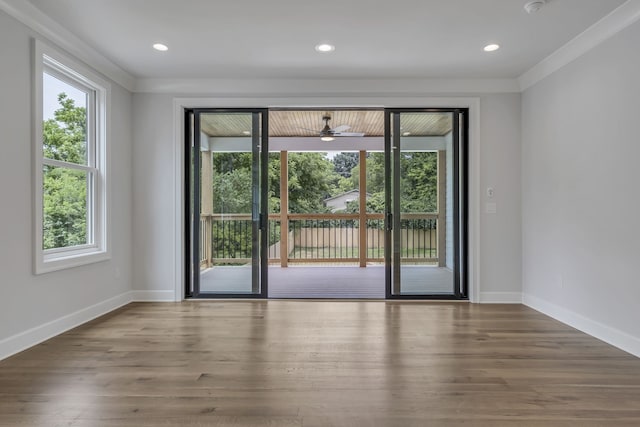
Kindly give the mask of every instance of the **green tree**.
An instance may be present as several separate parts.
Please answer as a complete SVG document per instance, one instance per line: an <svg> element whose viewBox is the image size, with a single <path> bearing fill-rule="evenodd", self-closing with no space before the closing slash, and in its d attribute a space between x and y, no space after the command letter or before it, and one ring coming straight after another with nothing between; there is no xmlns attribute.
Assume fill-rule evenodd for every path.
<svg viewBox="0 0 640 427"><path fill-rule="evenodd" d="M293 213L305 213L328 212L323 202L335 185L340 176L334 172L333 164L324 153L290 153L288 165L289 173L289 211ZM252 205L252 153L214 153L212 163L213 209L213 213L242 214L250 213ZM215 221L212 228L214 254L223 258L246 258L251 256L251 229L248 222L243 220ZM280 211L280 155L276 153L269 153L268 176L269 209L272 214ZM279 241L279 225L270 230L270 242Z"/></svg>
<svg viewBox="0 0 640 427"><path fill-rule="evenodd" d="M214 173L223 173L241 169L247 170L251 170L252 162L252 153L248 152L215 152L213 156L213 167Z"/></svg>
<svg viewBox="0 0 640 427"><path fill-rule="evenodd" d="M87 243L86 223L87 219L87 176L85 172L63 167L54 167L46 165L43 171L43 248L47 249L79 245ZM65 93L61 93L58 97L60 108L54 112L54 118L43 121L43 153L45 158L79 164L86 164L86 109L82 107L76 107L74 100L70 99Z"/></svg>
<svg viewBox="0 0 640 427"><path fill-rule="evenodd" d="M43 121L43 154L45 158L68 162L78 164L86 164L86 109L83 107L76 107L74 100L69 98L64 92L58 95L60 108L54 112L54 118Z"/></svg>
<svg viewBox="0 0 640 427"><path fill-rule="evenodd" d="M331 196L340 177L334 170L333 163L327 159L325 153L305 152L301 153L288 153L289 213L311 213L328 212L323 202L326 198ZM280 212L280 178L281 174L280 163L280 155L272 152L269 157L269 184L270 212L275 213Z"/></svg>
<svg viewBox="0 0 640 427"><path fill-rule="evenodd" d="M412 152L401 154L401 208L403 212L435 212L437 209L437 152Z"/></svg>
<svg viewBox="0 0 640 427"><path fill-rule="evenodd" d="M324 201L327 197L358 188L359 180L359 165L351 163L348 168L336 167L336 162L328 159L325 153L288 153L289 185L289 212L294 213L322 213L331 211L324 206ZM252 181L252 153L213 153L213 177L214 213L251 213ZM405 152L401 158L401 208L403 212L432 212L436 211L437 191L437 154L433 152ZM214 252L232 258L250 258L251 240L250 228L232 221L216 223L213 228ZM367 155L367 212L384 213L385 184L384 153L374 152ZM269 153L268 180L269 210L272 214L280 212L280 199L281 165L279 153ZM347 204L346 212L358 212L359 204L357 200ZM276 226L271 233L270 242L279 241L279 230ZM372 220L369 227L382 227L384 222ZM337 163L346 165L346 156Z"/></svg>
<svg viewBox="0 0 640 427"><path fill-rule="evenodd" d="M292 213L310 213L329 212L330 210L325 207L323 201L331 195L331 191L336 184L339 177L334 171L333 164L327 158L325 153L306 152L304 153L289 153L289 211Z"/></svg>
<svg viewBox="0 0 640 427"><path fill-rule="evenodd" d="M289 211L293 213L305 213L326 212L323 202L325 198L329 197L340 177L334 170L334 164L327 159L325 153L303 152L305 153L289 153L288 157L289 181ZM251 179L252 153L214 153L213 162L213 175L214 213L244 213L251 212ZM268 181L269 209L272 214L280 211L280 155L276 153L270 153L268 166Z"/></svg>
<svg viewBox="0 0 640 427"><path fill-rule="evenodd" d="M213 203L214 213L252 213L252 178L250 169L235 169L221 174L214 175L213 188L214 201Z"/></svg>
<svg viewBox="0 0 640 427"><path fill-rule="evenodd" d="M406 152L401 154L400 163L401 211L406 212L417 212L424 213L437 211L437 152ZM380 213L384 212L385 171L384 162L384 152L372 152L367 155L367 212ZM358 188L359 174L359 166L352 168L352 177L341 179L339 183L342 191L347 191L354 188ZM351 202L347 208L347 212L357 212L357 202Z"/></svg>
<svg viewBox="0 0 640 427"><path fill-rule="evenodd" d="M367 157L367 192L371 194L380 193L384 193L385 188L385 163L384 165L385 156L383 152L370 152Z"/></svg>
<svg viewBox="0 0 640 427"><path fill-rule="evenodd" d="M269 153L268 172L268 184L269 206L269 213L279 213L281 208L280 195L280 173L281 167L280 153Z"/></svg>
<svg viewBox="0 0 640 427"><path fill-rule="evenodd" d="M335 172L345 178L348 178L352 176L352 170L359 165L359 153L355 152L341 152L334 156L332 160L334 167Z"/></svg>

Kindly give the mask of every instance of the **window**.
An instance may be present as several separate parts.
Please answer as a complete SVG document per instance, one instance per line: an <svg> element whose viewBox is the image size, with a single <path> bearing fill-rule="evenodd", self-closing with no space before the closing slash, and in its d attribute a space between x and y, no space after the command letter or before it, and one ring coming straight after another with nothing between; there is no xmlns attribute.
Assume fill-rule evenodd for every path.
<svg viewBox="0 0 640 427"><path fill-rule="evenodd" d="M41 43L36 42L35 47L36 56L34 125L35 223L35 272L38 274L105 260L110 257L107 234L108 228L108 216L107 183L109 84L90 70Z"/></svg>

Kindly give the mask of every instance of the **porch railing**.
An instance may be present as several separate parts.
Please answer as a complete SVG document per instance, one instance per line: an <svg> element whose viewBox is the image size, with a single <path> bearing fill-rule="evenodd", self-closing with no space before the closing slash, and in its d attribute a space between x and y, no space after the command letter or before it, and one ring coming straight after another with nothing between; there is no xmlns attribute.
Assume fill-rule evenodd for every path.
<svg viewBox="0 0 640 427"><path fill-rule="evenodd" d="M384 262L384 215L374 213L356 214L332 213L328 214L269 214L268 248L269 262L286 266L291 263L359 263L362 267L368 263ZM251 214L207 214L200 217L200 241L201 267L209 267L215 265L234 265L246 264L251 261L252 242L251 229ZM402 214L401 222L401 256L404 261L422 263L438 263L441 258L439 248L444 248L443 233L438 233L438 215L430 213L418 214ZM281 231L281 224L284 219L287 223L288 232ZM361 222L366 223L365 229L361 230Z"/></svg>

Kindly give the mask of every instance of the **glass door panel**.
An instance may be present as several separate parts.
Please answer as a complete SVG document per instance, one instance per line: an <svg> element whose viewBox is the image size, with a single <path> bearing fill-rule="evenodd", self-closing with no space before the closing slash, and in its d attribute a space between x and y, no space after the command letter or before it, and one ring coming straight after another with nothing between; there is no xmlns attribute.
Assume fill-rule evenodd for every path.
<svg viewBox="0 0 640 427"><path fill-rule="evenodd" d="M193 176L192 206L197 215L193 218L192 247L193 254L192 265L194 286L193 290L194 296L218 297L223 296L265 296L263 269L266 265L266 258L261 255L266 241L262 225L266 203L261 193L263 175L261 166L262 148L266 143L263 139L263 112L226 110L222 111L195 110L194 124L193 170L197 171Z"/></svg>
<svg viewBox="0 0 640 427"><path fill-rule="evenodd" d="M460 224L460 186L463 181L459 177L460 131L459 111L388 111L389 135L387 139L388 172L389 184L387 228L391 247L387 257L390 267L388 278L388 297L439 297L458 298L463 297L460 275L461 266L459 252L461 247L459 230Z"/></svg>

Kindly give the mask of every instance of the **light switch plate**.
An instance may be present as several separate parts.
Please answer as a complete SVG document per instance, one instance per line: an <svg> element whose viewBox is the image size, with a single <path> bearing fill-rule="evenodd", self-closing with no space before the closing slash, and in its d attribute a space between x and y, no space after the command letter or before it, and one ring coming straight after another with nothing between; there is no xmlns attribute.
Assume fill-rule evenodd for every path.
<svg viewBox="0 0 640 427"><path fill-rule="evenodd" d="M486 203L485 208L485 212L488 214L495 214L497 211L497 204L492 202L490 203Z"/></svg>
<svg viewBox="0 0 640 427"><path fill-rule="evenodd" d="M489 198L493 198L495 194L495 191L493 187L488 187L486 191L488 199Z"/></svg>

